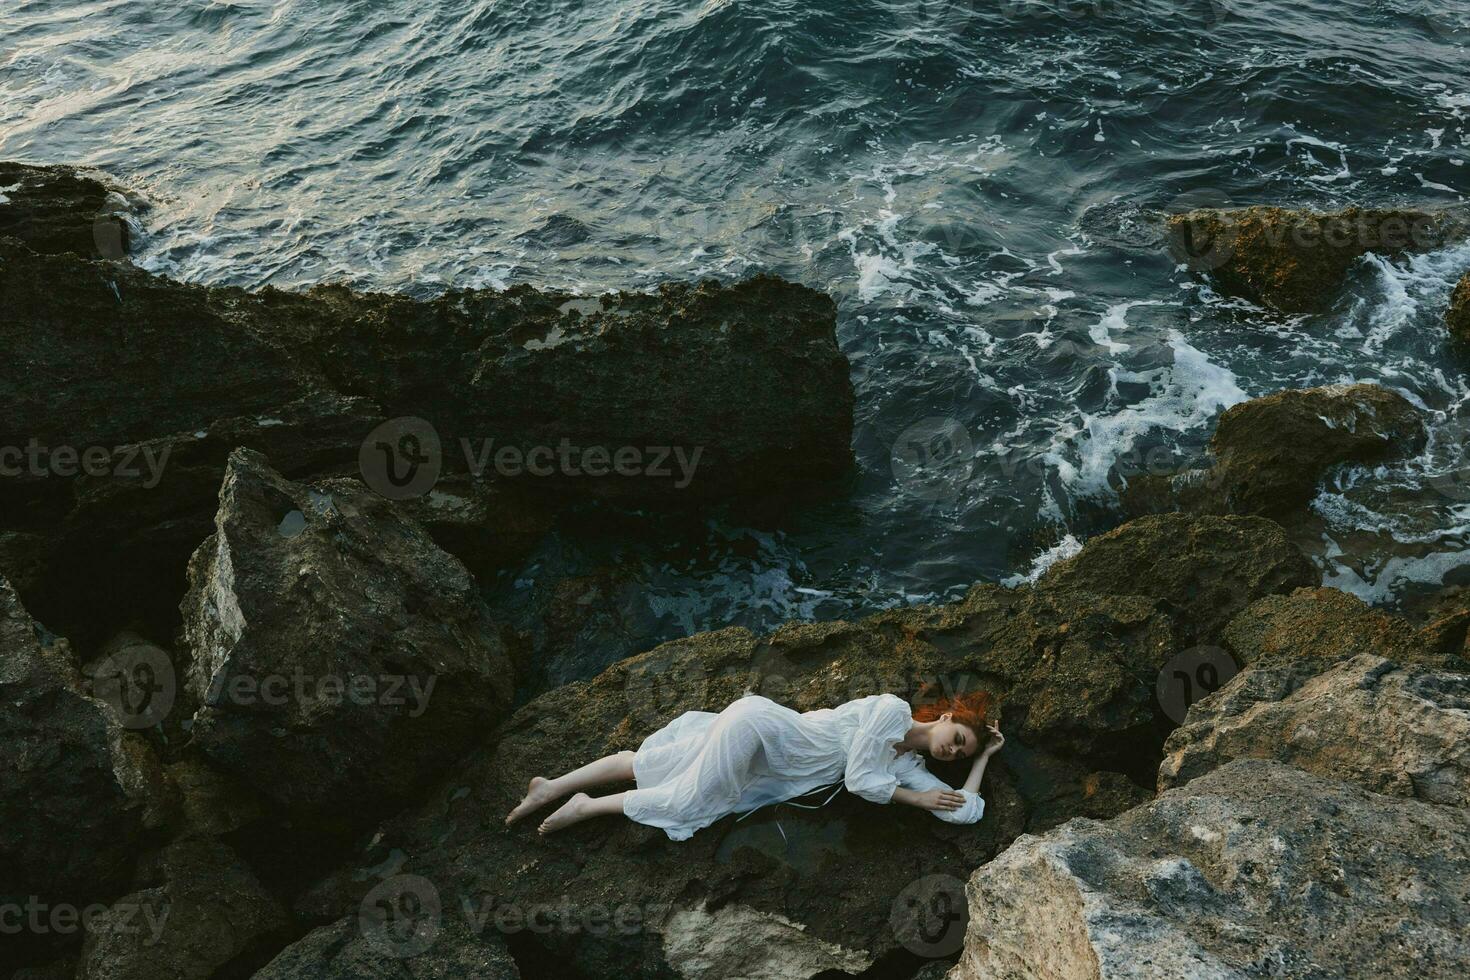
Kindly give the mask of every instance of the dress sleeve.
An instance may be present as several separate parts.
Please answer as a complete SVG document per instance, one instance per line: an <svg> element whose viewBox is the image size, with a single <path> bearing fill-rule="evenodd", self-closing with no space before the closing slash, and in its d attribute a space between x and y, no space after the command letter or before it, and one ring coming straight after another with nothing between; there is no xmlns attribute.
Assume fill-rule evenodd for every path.
<svg viewBox="0 0 1470 980"><path fill-rule="evenodd" d="M910 709L902 699L892 695L880 695L864 700L859 718L859 725L848 747L844 784L849 792L875 803L889 803L899 783L892 771L892 764L896 755L894 744L905 736L912 722Z"/></svg>
<svg viewBox="0 0 1470 980"><path fill-rule="evenodd" d="M900 761L896 767L896 778L903 787L918 792L922 792L934 789L948 789L963 794L966 803L958 809L951 811L942 810L930 811L938 818L946 822L958 824L972 824L978 822L983 816L985 801L979 794L963 789L957 790L930 772L918 756L912 753L905 759Z"/></svg>

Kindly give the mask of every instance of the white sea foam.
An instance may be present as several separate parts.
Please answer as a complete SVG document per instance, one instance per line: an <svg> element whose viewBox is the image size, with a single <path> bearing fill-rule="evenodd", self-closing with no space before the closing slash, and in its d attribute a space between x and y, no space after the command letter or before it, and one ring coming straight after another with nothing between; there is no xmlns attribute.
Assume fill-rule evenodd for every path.
<svg viewBox="0 0 1470 980"><path fill-rule="evenodd" d="M1002 584L1013 588L1023 584L1034 583L1053 565L1058 562L1074 556L1082 550L1082 543L1073 535L1069 533L1057 544L1038 555L1033 560L1030 570L1026 574L1018 573L1003 580Z"/></svg>
<svg viewBox="0 0 1470 980"><path fill-rule="evenodd" d="M1248 398L1229 369L1210 360L1204 353L1187 342L1177 329L1169 331L1169 344L1174 354L1174 365L1140 373L1109 370L1115 387L1119 380L1149 383L1152 393L1147 397L1112 414L1082 414L1085 436L1078 449L1079 463L1072 480L1077 491L1085 495L1104 495L1112 493L1107 478L1114 461L1134 448L1140 438L1155 430L1177 432L1200 428L1213 420L1217 413Z"/></svg>

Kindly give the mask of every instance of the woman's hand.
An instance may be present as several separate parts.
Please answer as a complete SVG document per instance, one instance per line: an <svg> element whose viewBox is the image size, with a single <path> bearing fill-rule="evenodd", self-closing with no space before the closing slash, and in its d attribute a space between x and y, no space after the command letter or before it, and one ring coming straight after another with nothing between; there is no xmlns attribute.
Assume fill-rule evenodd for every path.
<svg viewBox="0 0 1470 980"><path fill-rule="evenodd" d="M986 729L991 737L991 741L981 753L981 758L987 759L997 753L1004 745L1006 740L999 728L998 723L993 722L986 725Z"/></svg>
<svg viewBox="0 0 1470 980"><path fill-rule="evenodd" d="M965 805L965 797L961 792L951 789L933 789L917 793L913 804L924 809L933 811L956 810Z"/></svg>

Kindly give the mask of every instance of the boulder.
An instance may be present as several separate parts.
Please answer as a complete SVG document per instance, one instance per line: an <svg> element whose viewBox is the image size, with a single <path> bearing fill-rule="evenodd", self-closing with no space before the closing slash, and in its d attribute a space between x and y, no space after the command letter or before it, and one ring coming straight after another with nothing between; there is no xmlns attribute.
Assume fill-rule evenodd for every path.
<svg viewBox="0 0 1470 980"><path fill-rule="evenodd" d="M1132 594L1163 598L1177 613L1176 618L1190 643L1217 643L1225 624L1257 597L1277 594L1315 583L1319 578L1308 560L1288 540L1280 525L1255 517L1199 517L1169 514L1143 517L1089 540L1081 553L1052 566L1037 583L1041 590L1080 590L1103 594Z"/></svg>
<svg viewBox="0 0 1470 980"><path fill-rule="evenodd" d="M1328 213L1270 207L1252 207L1237 209L1199 209L1170 217L1166 227L1166 244L1173 258L1194 272L1209 275L1218 290L1292 314L1326 311L1353 264L1367 253L1390 257L1439 249L1466 236L1467 218L1458 212L1411 209L1350 209Z"/></svg>
<svg viewBox="0 0 1470 980"><path fill-rule="evenodd" d="M1236 405L1222 414L1211 442L1225 505L1231 512L1269 516L1289 513L1305 507L1316 493L1318 483L1329 467L1346 463L1369 464L1422 449L1426 434L1418 410L1400 394L1375 385L1357 384L1284 391Z"/></svg>
<svg viewBox="0 0 1470 980"><path fill-rule="evenodd" d="M524 706L416 807L381 827L377 842L346 870L322 882L298 905L303 914L330 920L352 911L383 874L419 876L432 883L447 907L558 908L568 926L521 937L522 947L553 958L566 971L714 976L728 966L741 976L784 976L782 962L855 973L912 954L929 957L953 954L919 942L895 923L895 913L994 855L1024 830L1046 828L1083 812L1105 818L1147 799L1164 738L1155 691L1159 670L1187 643L1189 602L1089 590L1091 561L1086 559L1054 581L1015 590L981 584L954 605L887 611L855 623L791 624L764 638L737 627L675 641L614 665L593 679L553 689ZM535 817L505 833L496 829L534 775L565 772L609 753L630 749L686 709L718 710L750 691L805 711L884 691L918 700L935 688L950 692L980 687L999 695L1009 743L986 777L986 817L976 826L954 827L909 807L878 808L843 792L819 810L774 806L743 819L730 817L676 845L657 829L613 819L592 821L544 839L534 833ZM1220 601L1234 607L1291 582L1266 568L1291 568L1290 556L1265 560L1275 530L1262 520L1209 518L1196 538L1235 546L1210 553L1218 573L1242 584ZM616 908L635 914L642 926L631 935L589 937L574 926ZM1151 547L1166 535L1143 531L1105 542L1103 548ZM1190 541L1189 518L1163 522ZM1138 579L1142 588L1164 579Z"/></svg>
<svg viewBox="0 0 1470 980"><path fill-rule="evenodd" d="M66 640L52 635L30 618L10 584L0 577L0 903L34 895L47 902L83 903L115 896L128 882L137 850L146 833L166 822L162 770L145 741L125 727L111 705L91 693Z"/></svg>
<svg viewBox="0 0 1470 980"><path fill-rule="evenodd" d="M439 909L427 920L409 923L409 930L400 934L391 930L391 924L358 917L347 917L317 929L293 943L252 976L254 980L518 980L521 974L499 935L492 930L475 933L464 918L452 915L445 917Z"/></svg>
<svg viewBox="0 0 1470 980"><path fill-rule="evenodd" d="M1272 761L1241 759L1226 765L1106 823L1077 819L1043 836L1024 836L998 858L975 872L969 883L969 925L955 980L1050 978L1313 978L1343 976L1458 979L1470 970L1470 810L1388 797Z"/></svg>
<svg viewBox="0 0 1470 980"><path fill-rule="evenodd" d="M545 524L548 507L599 498L661 508L721 501L761 501L774 509L825 490L850 469L853 387L835 336L835 305L822 293L764 275L737 284L673 283L650 293L619 293L591 299L519 286L505 291L456 291L426 301L324 285L301 293L184 284L76 249L79 222L90 229L103 184L59 167L4 185L10 202L0 206L0 399L8 408L0 422L0 562L37 613L90 646L142 609L174 628L165 597L175 592L190 550L209 533L213 497L230 451L242 446L261 452L293 480L357 474L393 499L424 498L444 479L443 497L423 506L446 524L445 543L460 541L492 565L519 555ZM470 480L520 489L484 498L463 487Z"/></svg>
<svg viewBox="0 0 1470 980"><path fill-rule="evenodd" d="M1446 315L1447 325L1452 335L1462 341L1470 341L1470 272L1460 281L1453 292Z"/></svg>
<svg viewBox="0 0 1470 980"><path fill-rule="evenodd" d="M1453 806L1470 806L1470 676L1412 665L1402 666L1368 652L1340 662L1320 674L1302 679L1303 662L1283 662L1243 672L1214 695L1192 706L1185 724L1171 734L1159 775L1159 791L1180 786L1237 758L1271 759L1330 778L1354 782L1373 792Z"/></svg>
<svg viewBox="0 0 1470 980"><path fill-rule="evenodd" d="M190 656L186 688L199 707L193 719L192 738L212 764L239 777L301 824L357 823L408 794L492 728L511 700L512 680L504 649L468 571L388 502L352 480L336 480L309 486L284 480L259 454L241 449L232 454L220 493L215 533L199 548L189 566L190 589L182 604L185 644Z"/></svg>
<svg viewBox="0 0 1470 980"><path fill-rule="evenodd" d="M184 840L167 846L149 871L160 883L125 895L88 921L76 980L208 980L241 960L250 965L286 937L291 922L285 911L227 846L208 840Z"/></svg>
<svg viewBox="0 0 1470 980"><path fill-rule="evenodd" d="M1212 467L1168 475L1147 475L1132 480L1122 494L1124 511L1134 514L1180 509L1195 513L1258 515L1286 522L1302 516L1331 467L1343 464L1373 464L1420 450L1427 436L1418 410L1400 394L1373 384L1355 384L1282 391L1233 406L1222 414L1211 442Z"/></svg>

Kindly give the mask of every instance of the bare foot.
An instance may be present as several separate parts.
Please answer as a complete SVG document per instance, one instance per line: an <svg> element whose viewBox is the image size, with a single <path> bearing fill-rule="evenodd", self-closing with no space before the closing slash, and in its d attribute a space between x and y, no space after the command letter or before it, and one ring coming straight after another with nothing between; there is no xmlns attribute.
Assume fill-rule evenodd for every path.
<svg viewBox="0 0 1470 980"><path fill-rule="evenodd" d="M537 809L551 802L558 797L552 788L550 781L537 775L530 780L526 796L510 813L505 820L507 826L511 824Z"/></svg>
<svg viewBox="0 0 1470 980"><path fill-rule="evenodd" d="M539 832L544 835L554 832L576 823L584 819L586 806L590 801L590 797L585 793L578 792L574 795L540 825Z"/></svg>

